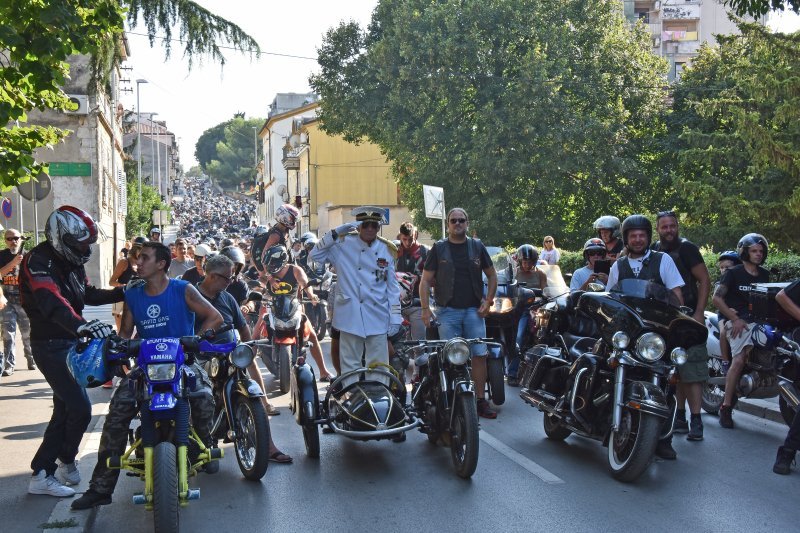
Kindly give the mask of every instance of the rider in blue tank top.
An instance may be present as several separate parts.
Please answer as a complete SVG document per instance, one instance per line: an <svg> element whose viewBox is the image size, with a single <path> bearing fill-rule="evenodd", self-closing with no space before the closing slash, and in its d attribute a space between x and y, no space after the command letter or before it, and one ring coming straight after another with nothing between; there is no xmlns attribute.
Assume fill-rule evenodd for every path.
<svg viewBox="0 0 800 533"><path fill-rule="evenodd" d="M170 278L166 289L157 296L148 296L143 285L130 289L125 294L125 301L132 314L139 338L175 338L194 334L195 314L187 307L185 292L189 282Z"/></svg>

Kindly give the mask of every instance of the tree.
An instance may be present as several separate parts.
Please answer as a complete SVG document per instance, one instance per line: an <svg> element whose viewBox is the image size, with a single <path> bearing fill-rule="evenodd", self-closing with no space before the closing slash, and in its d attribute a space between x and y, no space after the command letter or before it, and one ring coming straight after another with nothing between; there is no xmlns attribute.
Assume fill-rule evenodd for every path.
<svg viewBox="0 0 800 533"><path fill-rule="evenodd" d="M724 4L732 8L733 12L740 16L749 15L755 17L760 17L765 15L772 10L790 10L796 13L800 13L800 0L724 0Z"/></svg>
<svg viewBox="0 0 800 533"><path fill-rule="evenodd" d="M218 143L224 140L224 136L225 128L234 120L232 119L216 125L204 131L198 139L195 149L195 156L201 168L206 172L207 166L211 161L215 159L217 154L216 149Z"/></svg>
<svg viewBox="0 0 800 533"><path fill-rule="evenodd" d="M129 236L145 236L149 234L149 230L153 227L153 222L152 212L155 210L165 210L169 209L167 205L162 202L158 193L155 187L148 185L142 185L142 192L141 205L139 200L138 180L128 178L127 185L128 202L126 220L126 230Z"/></svg>
<svg viewBox="0 0 800 533"><path fill-rule="evenodd" d="M222 139L216 143L213 154L207 153L211 160L203 166L204 171L222 187L228 189L238 189L239 185L243 182L249 185L254 183L256 172L254 161L253 127L259 127L264 123L264 119L259 118L245 119L242 114L236 117L207 130L200 138L196 152L199 161L200 142L208 133L210 138L222 126Z"/></svg>
<svg viewBox="0 0 800 533"><path fill-rule="evenodd" d="M378 144L392 163L405 202L416 214L416 221L433 232L437 224L423 218L422 184L444 186L446 205L465 207L480 238L499 244L528 242L545 234L555 234L562 244L578 245L591 233L590 223L600 214L623 214L648 208L664 197L664 174L652 171L657 160L654 137L662 126L664 61L652 54L649 36L640 25L632 28L626 23L616 0L455 0L436 2L417 0L381 0L366 32L354 23L343 23L327 33L318 55L320 74L311 77L311 86L322 97L320 118L323 129L357 143L365 139Z"/></svg>
<svg viewBox="0 0 800 533"><path fill-rule="evenodd" d="M705 46L676 87L668 141L669 160L674 161L674 187L680 194L682 209L687 215L684 224L687 234L718 249L731 248L743 234L753 231L762 233L779 248L800 248L800 94L800 32L791 35L773 34L758 24L739 22L740 35L718 36L719 47Z"/></svg>
<svg viewBox="0 0 800 533"><path fill-rule="evenodd" d="M134 28L142 17L150 35L151 47L158 32L168 37L164 40L165 54L169 57L172 28L177 25L190 68L194 58L207 55L224 65L221 46L228 43L238 50L259 52L257 43L237 26L217 16L190 0L4 0L0 6L0 124L9 126L0 129L0 182L5 186L15 185L46 170L46 166L36 160L33 154L35 149L56 144L68 135L69 131L47 126L25 126L28 113L34 109L68 110L73 106L61 88L69 72L68 57L74 54L87 54L93 56L94 78L100 86L107 79L117 57L119 36L124 28L124 9L128 9L128 22Z"/></svg>

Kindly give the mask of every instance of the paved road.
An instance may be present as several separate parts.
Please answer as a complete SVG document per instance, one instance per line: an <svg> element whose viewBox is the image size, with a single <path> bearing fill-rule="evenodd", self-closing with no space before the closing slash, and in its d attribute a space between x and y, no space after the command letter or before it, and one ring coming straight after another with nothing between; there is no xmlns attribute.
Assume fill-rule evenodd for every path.
<svg viewBox="0 0 800 533"><path fill-rule="evenodd" d="M794 531L800 516L796 501L800 488L800 471L784 477L770 472L776 449L786 434L785 425L736 412L737 430L720 429L714 417L705 415L706 440L695 444L676 437L677 462L657 461L636 484L617 483L607 472L605 448L595 442L573 436L560 444L545 439L540 414L517 398L515 389L507 389L508 400L497 420L483 420L479 466L471 481L461 480L453 473L448 449L432 447L422 433L410 433L407 442L354 442L338 436L322 435L322 451L320 460L306 459L301 433L286 409L287 396L275 396L276 385L268 374L267 385L284 414L271 419L277 445L296 459L293 465L272 464L261 483L246 482L241 476L229 444L219 474L192 479L191 486L200 488L202 497L180 512L184 531L295 531L322 528L327 531L478 531L482 530L529 531L768 531ZM122 476L111 506L101 507L90 530L105 533L124 524L126 533L151 531L151 515L131 503L131 496L142 489L138 479ZM27 512L40 512L32 496L18 497ZM89 448L85 460L92 464L96 456ZM26 467L32 451L20 454ZM19 491L19 478L11 476Z"/></svg>

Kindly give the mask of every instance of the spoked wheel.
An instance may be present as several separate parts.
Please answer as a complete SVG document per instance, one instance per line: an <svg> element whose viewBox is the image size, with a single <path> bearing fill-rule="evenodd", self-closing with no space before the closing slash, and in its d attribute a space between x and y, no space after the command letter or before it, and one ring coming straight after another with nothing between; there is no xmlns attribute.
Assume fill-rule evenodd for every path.
<svg viewBox="0 0 800 533"><path fill-rule="evenodd" d="M702 406L705 411L714 415L718 414L719 410L723 403L724 397L724 388L705 382L703 386L702 397ZM710 356L708 360L709 376L711 378L722 377L722 373L721 360Z"/></svg>
<svg viewBox="0 0 800 533"><path fill-rule="evenodd" d="M479 443L477 406L473 397L465 395L459 395L454 406L455 411L454 415L450 441L451 455L457 475L466 479L470 478L476 470L478 459Z"/></svg>
<svg viewBox="0 0 800 533"><path fill-rule="evenodd" d="M290 387L291 357L291 353L292 345L278 344L276 345L278 352L279 376L279 386L281 393L285 394L289 391Z"/></svg>
<svg viewBox="0 0 800 533"><path fill-rule="evenodd" d="M261 479L267 471L269 460L269 453L270 431L266 412L260 398L249 398L239 397L236 401L234 413L236 428L236 435L234 443L234 447L238 464L243 475L247 480L256 481Z"/></svg>
<svg viewBox="0 0 800 533"><path fill-rule="evenodd" d="M311 458L319 458L320 451L319 426L313 422L315 415L312 403L307 401L305 407L306 413L306 417L309 421L302 425L302 429L307 456Z"/></svg>
<svg viewBox="0 0 800 533"><path fill-rule="evenodd" d="M154 448L153 463L153 505L154 531L160 533L170 533L179 531L179 506L177 460L177 452L175 446L170 442L161 442Z"/></svg>
<svg viewBox="0 0 800 533"><path fill-rule="evenodd" d="M561 421L555 416L544 412L543 421L543 428L548 438L552 440L562 441L571 435L572 431L565 427Z"/></svg>
<svg viewBox="0 0 800 533"><path fill-rule="evenodd" d="M785 422L789 426L791 426L795 417L796 413L794 409L789 404L782 396L779 396L779 406L781 414Z"/></svg>
<svg viewBox="0 0 800 533"><path fill-rule="evenodd" d="M634 409L624 408L619 429L611 433L608 445L608 461L613 477L619 481L628 482L634 481L647 469L653 458L662 421L657 417Z"/></svg>
<svg viewBox="0 0 800 533"><path fill-rule="evenodd" d="M499 358L497 359L488 359L487 364L488 381L491 389L491 400L496 405L502 405L505 401L504 367L503 358Z"/></svg>

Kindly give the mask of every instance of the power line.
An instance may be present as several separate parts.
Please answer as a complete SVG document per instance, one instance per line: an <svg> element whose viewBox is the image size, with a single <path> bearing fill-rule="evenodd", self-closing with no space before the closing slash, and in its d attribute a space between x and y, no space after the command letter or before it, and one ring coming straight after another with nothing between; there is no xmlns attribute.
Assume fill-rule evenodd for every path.
<svg viewBox="0 0 800 533"><path fill-rule="evenodd" d="M312 57L289 54L284 53L268 52L252 49L245 49L224 45L217 45L219 49L235 50L235 51L274 56L316 61L317 57ZM142 33L127 31L126 34L131 35L142 36L155 39L159 39L166 42L167 40L177 42L184 43L188 42L187 40L175 38L168 38L163 36L153 35Z"/></svg>

